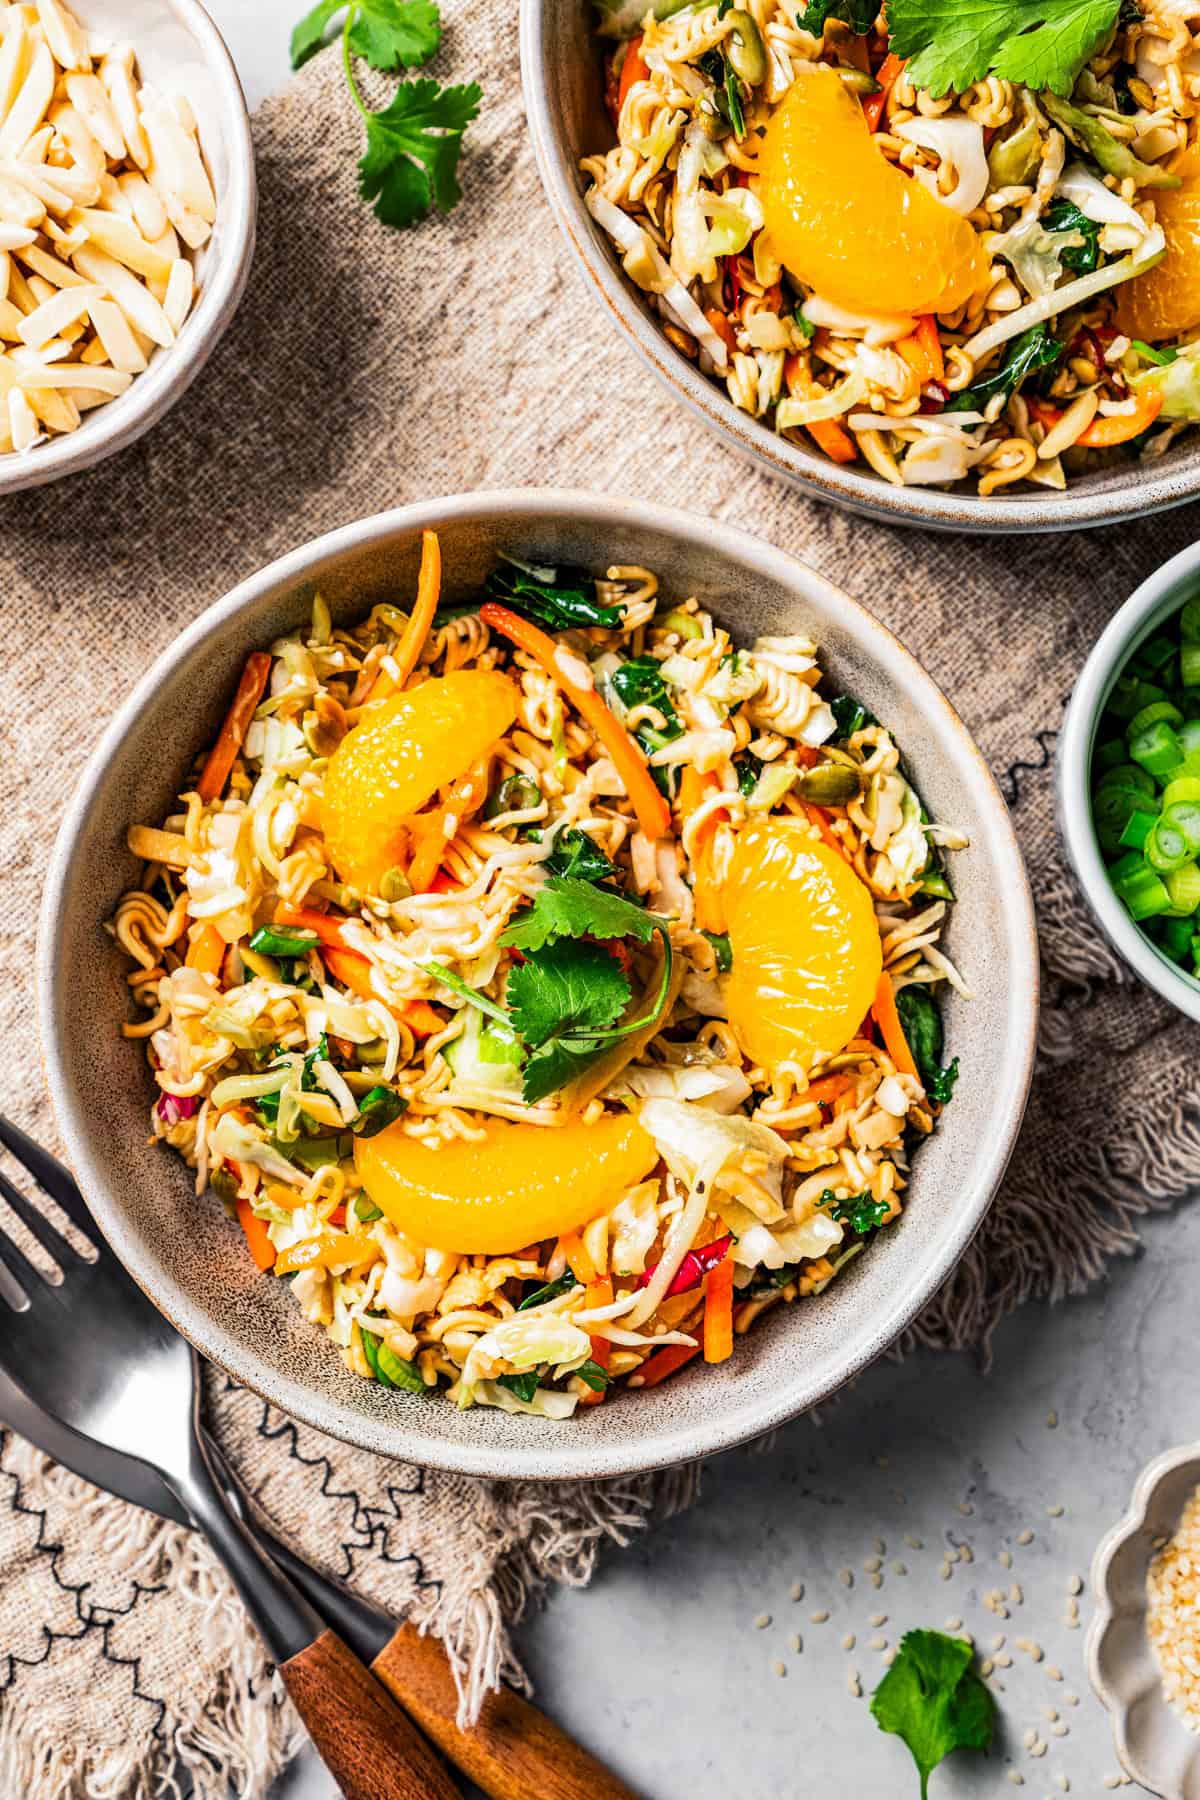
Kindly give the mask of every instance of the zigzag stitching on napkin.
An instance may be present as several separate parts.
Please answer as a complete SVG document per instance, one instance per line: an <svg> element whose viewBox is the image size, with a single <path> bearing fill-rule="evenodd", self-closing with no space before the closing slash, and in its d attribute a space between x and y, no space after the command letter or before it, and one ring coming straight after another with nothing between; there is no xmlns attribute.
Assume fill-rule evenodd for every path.
<svg viewBox="0 0 1200 1800"><path fill-rule="evenodd" d="M1050 766L1053 756L1053 746L1059 734L1058 728L1042 730L1034 734L1041 750L1041 758L1037 762L1019 759L1010 764L1000 778L1001 789L1010 808L1015 808L1021 801L1021 776L1028 774L1042 773Z"/></svg>
<svg viewBox="0 0 1200 1800"><path fill-rule="evenodd" d="M46 1556L53 1580L63 1592L71 1594L82 1629L78 1632L56 1631L44 1623L45 1644L41 1656L23 1657L12 1651L5 1653L9 1672L0 1682L0 1692L15 1686L17 1667L35 1667L48 1660L56 1641L76 1641L94 1632L98 1634L101 1657L115 1667L132 1670L134 1696L158 1710L152 1730L156 1737L160 1732L166 1709L163 1699L142 1690L140 1683L140 1657L124 1658L108 1643L113 1620L103 1621L93 1603L83 1601L90 1582L72 1583L64 1579L58 1568L58 1560L64 1553L64 1545L47 1538L47 1509L25 1504L20 1477L10 1471L4 1471L12 1485L12 1504L15 1512L38 1520L38 1537L34 1550ZM103 1608L119 1616L127 1616L144 1593L158 1591L162 1588L144 1588L134 1581L135 1595L127 1609ZM0 1434L1 1443L7 1434Z"/></svg>

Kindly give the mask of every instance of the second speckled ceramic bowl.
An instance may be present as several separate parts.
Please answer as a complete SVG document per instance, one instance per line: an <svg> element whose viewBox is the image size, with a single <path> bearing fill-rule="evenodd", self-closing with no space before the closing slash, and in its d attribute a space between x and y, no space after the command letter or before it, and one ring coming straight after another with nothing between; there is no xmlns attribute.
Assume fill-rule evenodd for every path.
<svg viewBox="0 0 1200 1800"><path fill-rule="evenodd" d="M1037 964L1031 894L1006 807L972 739L935 684L883 626L809 568L728 526L613 496L519 489L421 503L337 530L266 568L208 610L159 659L110 724L65 815L46 885L39 941L38 983L46 1064L69 1157L99 1224L138 1282L206 1356L301 1420L373 1451L479 1476L533 1479L614 1476L693 1459L757 1435L819 1402L885 1350L944 1281L983 1220L1015 1142L1030 1079L1037 1012ZM660 570L668 594L699 597L737 636L802 631L816 638L832 685L851 692L895 730L930 812L965 830L972 846L952 859L957 897L946 945L974 987L974 1001L948 996L947 1046L963 1068L944 1126L919 1153L903 1219L819 1298L770 1312L718 1370L696 1365L651 1391L626 1393L563 1424L386 1391L347 1372L325 1336L304 1322L284 1284L259 1276L236 1229L212 1197L197 1198L185 1166L145 1140L152 1085L142 1046L119 1035L127 1010L124 964L102 927L138 867L124 845L127 824L165 816L193 758L213 738L246 655L302 622L318 587L337 618L360 617L373 603L413 593L423 527L440 532L448 599L476 596L499 552L592 567L636 563Z"/></svg>

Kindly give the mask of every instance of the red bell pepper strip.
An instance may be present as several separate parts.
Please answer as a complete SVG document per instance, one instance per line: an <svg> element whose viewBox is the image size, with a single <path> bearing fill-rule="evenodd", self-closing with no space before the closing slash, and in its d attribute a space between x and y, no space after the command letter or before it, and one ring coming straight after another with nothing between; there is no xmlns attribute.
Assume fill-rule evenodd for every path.
<svg viewBox="0 0 1200 1800"><path fill-rule="evenodd" d="M724 1260L732 1244L732 1234L727 1234L698 1249L689 1250L666 1291L665 1299L698 1287L705 1275ZM659 1265L656 1264L637 1278L636 1289L643 1289L649 1285Z"/></svg>

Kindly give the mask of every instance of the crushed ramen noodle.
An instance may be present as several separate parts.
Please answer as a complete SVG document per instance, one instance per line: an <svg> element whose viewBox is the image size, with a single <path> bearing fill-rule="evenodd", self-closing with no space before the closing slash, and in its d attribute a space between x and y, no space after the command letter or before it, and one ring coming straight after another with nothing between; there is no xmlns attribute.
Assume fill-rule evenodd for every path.
<svg viewBox="0 0 1200 1800"><path fill-rule="evenodd" d="M1200 0L1143 0L1127 5L1059 93L988 75L960 92L921 89L889 45L885 12L861 34L843 22L862 7L751 0L744 6L598 0L606 98L617 142L583 160L587 207L676 349L725 390L734 406L837 463L866 467L892 486L972 484L984 498L1026 482L1061 491L1073 477L1121 460L1158 458L1200 415L1200 240L1194 227L1200 200ZM954 38L952 7L930 13L933 34ZM977 41L963 27L955 49Z"/></svg>
<svg viewBox="0 0 1200 1800"><path fill-rule="evenodd" d="M941 857L966 839L928 822L887 727L851 698L824 693L815 644L802 635L761 637L743 649L694 598L664 599L652 570L615 565L602 576L511 561L497 567L474 602L440 607L440 546L426 533L416 601L375 605L358 624L335 625L318 596L308 626L250 657L222 731L161 826L133 825L128 842L145 867L110 924L132 966L130 1037L143 1039L158 1089L152 1129L237 1216L258 1267L289 1280L297 1304L360 1376L416 1393L445 1386L452 1401L564 1419L614 1385L651 1386L696 1356L717 1364L762 1311L820 1292L902 1212L913 1147L935 1128L958 1071L943 1064L939 988L964 984L939 944L952 895Z"/></svg>

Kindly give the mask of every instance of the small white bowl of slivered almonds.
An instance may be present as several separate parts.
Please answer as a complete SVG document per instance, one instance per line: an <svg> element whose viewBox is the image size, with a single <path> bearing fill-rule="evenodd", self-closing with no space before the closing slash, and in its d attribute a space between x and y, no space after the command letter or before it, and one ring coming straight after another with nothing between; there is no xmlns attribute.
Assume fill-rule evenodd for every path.
<svg viewBox="0 0 1200 1800"><path fill-rule="evenodd" d="M227 49L199 0L38 0L33 4L0 2L0 495L88 467L134 440L155 423L194 378L234 313L246 281L253 248L256 198L253 157L244 98Z"/></svg>
<svg viewBox="0 0 1200 1800"><path fill-rule="evenodd" d="M1118 1757L1129 1776L1163 1800L1200 1800L1200 1442L1165 1453L1149 1464L1137 1482L1129 1511L1098 1548L1091 1573L1098 1608L1088 1640L1089 1673L1096 1692L1112 1716Z"/></svg>

